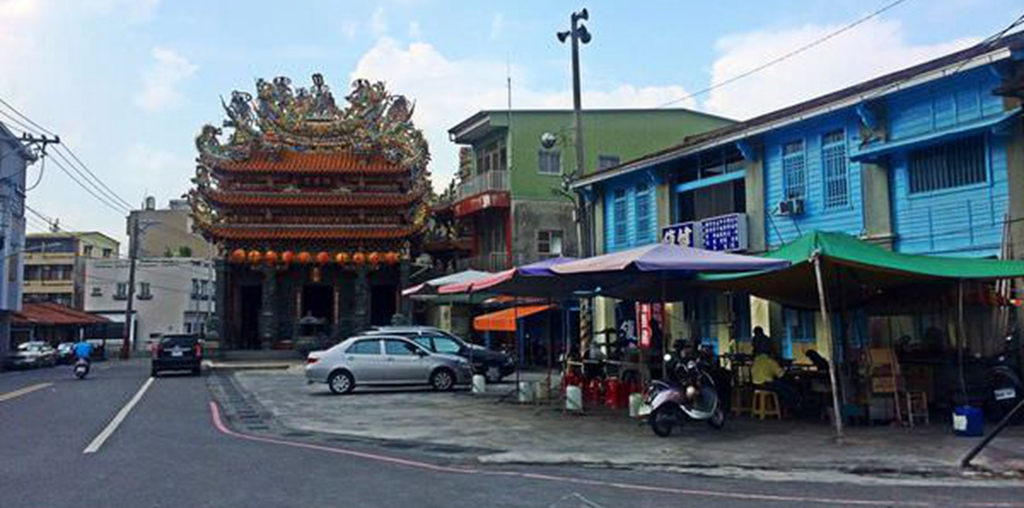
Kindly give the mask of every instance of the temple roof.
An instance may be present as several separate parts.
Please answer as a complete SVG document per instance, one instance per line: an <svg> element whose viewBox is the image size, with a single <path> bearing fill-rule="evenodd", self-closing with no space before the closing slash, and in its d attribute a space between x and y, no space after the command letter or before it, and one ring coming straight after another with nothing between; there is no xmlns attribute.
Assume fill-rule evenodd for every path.
<svg viewBox="0 0 1024 508"><path fill-rule="evenodd" d="M418 202L422 198L421 193L386 194L380 193L299 192L237 192L213 190L209 190L204 193L209 201L214 204L230 206L316 207L404 207Z"/></svg>
<svg viewBox="0 0 1024 508"><path fill-rule="evenodd" d="M420 228L414 225L404 226L372 225L338 226L340 225L318 226L264 225L223 225L221 226L204 226L205 231L210 235L224 240L262 240L266 241L279 240L395 240L409 237L419 232Z"/></svg>
<svg viewBox="0 0 1024 508"><path fill-rule="evenodd" d="M227 171L271 173L277 172L296 173L339 173L396 175L409 174L408 170L387 161L380 156L370 157L359 156L346 151L319 151L303 152L285 149L275 153L260 154L241 160L221 160L210 158L208 161L213 168Z"/></svg>

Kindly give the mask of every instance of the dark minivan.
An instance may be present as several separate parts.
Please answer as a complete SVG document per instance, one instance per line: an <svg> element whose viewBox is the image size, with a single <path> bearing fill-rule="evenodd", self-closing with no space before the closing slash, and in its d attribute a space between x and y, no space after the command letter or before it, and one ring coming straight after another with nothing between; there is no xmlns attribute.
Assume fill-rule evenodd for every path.
<svg viewBox="0 0 1024 508"><path fill-rule="evenodd" d="M151 376L156 377L161 371L182 370L190 370L193 376L201 374L202 344L200 338L194 335L177 334L163 335L153 346L152 351Z"/></svg>
<svg viewBox="0 0 1024 508"><path fill-rule="evenodd" d="M469 343L447 332L435 327L425 326L379 326L363 332L362 335L389 335L407 337L428 350L438 353L454 354L469 360L473 367L474 373L484 375L488 382L494 383L498 382L515 371L516 366L512 357L503 352L490 350L481 346Z"/></svg>

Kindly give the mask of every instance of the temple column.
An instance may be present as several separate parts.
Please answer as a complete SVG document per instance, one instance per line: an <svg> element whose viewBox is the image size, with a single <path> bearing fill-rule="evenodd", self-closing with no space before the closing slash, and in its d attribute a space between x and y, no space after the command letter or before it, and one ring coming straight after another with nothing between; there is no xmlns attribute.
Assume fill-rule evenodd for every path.
<svg viewBox="0 0 1024 508"><path fill-rule="evenodd" d="M399 287L397 292L398 304L398 311L396 316L393 320L394 324L400 324L396 322L401 320L401 324L411 324L411 309L410 300L402 295L402 291L409 285L409 280L410 272L409 261L403 257L399 265Z"/></svg>
<svg viewBox="0 0 1024 508"><path fill-rule="evenodd" d="M276 331L275 295L276 291L276 274L273 268L268 267L263 270L262 293L262 298L259 322L259 335L261 343L261 348L266 350L271 348Z"/></svg>
<svg viewBox="0 0 1024 508"><path fill-rule="evenodd" d="M369 306L370 294L366 267L361 266L356 269L356 278L354 287L353 302L353 332L357 333L362 331L369 326Z"/></svg>

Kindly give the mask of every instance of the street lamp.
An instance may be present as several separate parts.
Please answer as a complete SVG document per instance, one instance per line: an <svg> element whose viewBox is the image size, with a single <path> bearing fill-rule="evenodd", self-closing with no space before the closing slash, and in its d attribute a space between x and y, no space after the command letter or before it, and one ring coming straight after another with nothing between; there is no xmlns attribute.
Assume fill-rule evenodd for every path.
<svg viewBox="0 0 1024 508"><path fill-rule="evenodd" d="M574 132L576 168L570 180L581 178L584 174L584 157L581 110L581 93L579 63L579 43L586 44L591 41L592 36L588 29L580 22L589 20L588 12L585 8L580 11L571 13L571 29L567 31L561 31L556 34L558 39L562 44L571 39L571 45L573 84ZM576 199L576 219L579 223L580 245L581 255L585 257L592 255L589 234L585 205L583 199ZM553 135L546 134L541 139L542 145L554 145L555 139Z"/></svg>

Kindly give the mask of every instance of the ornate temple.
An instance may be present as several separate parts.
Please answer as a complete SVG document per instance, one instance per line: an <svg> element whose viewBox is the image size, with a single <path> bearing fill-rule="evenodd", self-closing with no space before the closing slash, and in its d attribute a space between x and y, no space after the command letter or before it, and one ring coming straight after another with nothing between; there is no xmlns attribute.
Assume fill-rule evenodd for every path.
<svg viewBox="0 0 1024 508"><path fill-rule="evenodd" d="M230 102L224 103L226 140L220 128L205 124L195 142L199 153L194 186L188 194L196 229L219 247L218 295L220 347L231 349L287 348L309 323L320 324L317 333L335 340L371 325L391 323L396 315L406 314L399 297L408 276L410 259L417 254L428 212L428 145L411 120L414 108L404 97L390 94L381 83L356 80L344 106L339 106L319 73L310 88L293 88L287 77L256 81L256 98L247 92L233 91Z"/></svg>

